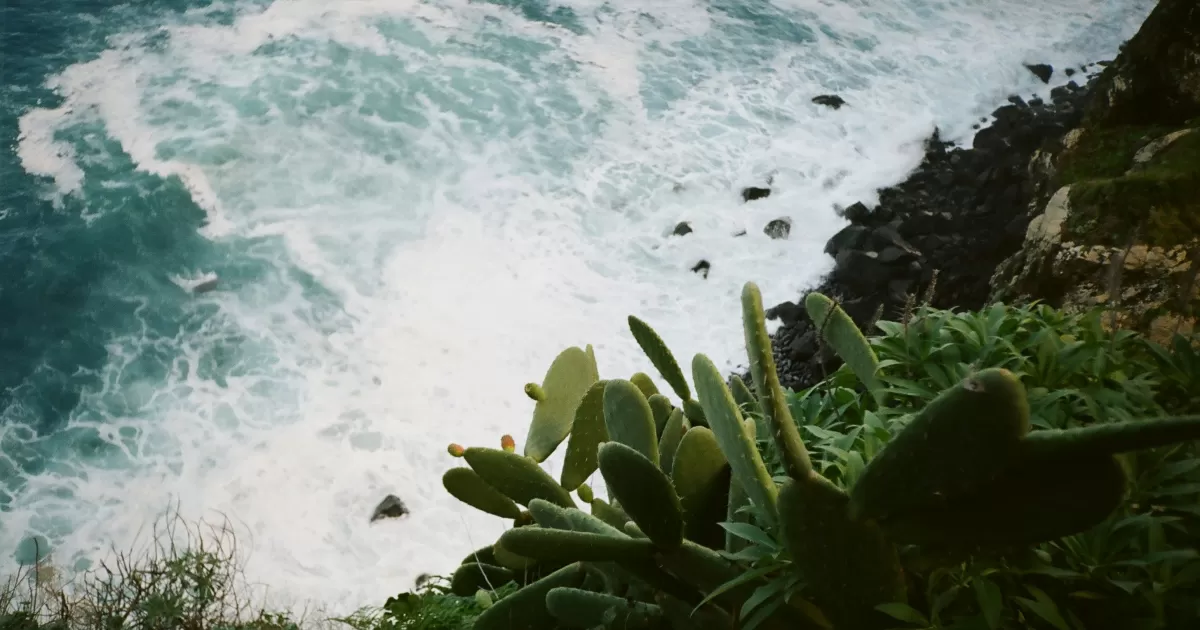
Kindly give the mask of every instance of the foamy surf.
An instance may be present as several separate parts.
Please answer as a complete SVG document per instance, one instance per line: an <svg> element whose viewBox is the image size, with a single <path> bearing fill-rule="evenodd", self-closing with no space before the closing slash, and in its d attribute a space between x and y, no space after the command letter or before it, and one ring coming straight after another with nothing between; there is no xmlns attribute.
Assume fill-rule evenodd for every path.
<svg viewBox="0 0 1200 630"><path fill-rule="evenodd" d="M49 80L66 103L25 114L19 151L27 172L49 178L58 194L85 195L90 174L112 154L80 139L79 130L97 124L139 170L178 179L206 215L212 255L189 269L151 269L185 289L198 286L194 268L221 277L221 290L196 295L179 308L188 328L147 321L135 334L112 337L101 387L87 393L60 435L64 457L41 473L7 482L15 496L0 528L0 549L41 530L56 544L56 561L101 560L112 546L122 548L174 498L185 518L229 514L250 550L248 574L284 603L320 602L341 613L408 589L419 573L449 571L467 552L494 539L505 524L457 503L440 488L448 443L496 445L504 432L522 441L533 404L522 393L564 346L593 344L606 377L650 369L626 329L625 316L635 313L655 326L685 364L699 351L730 369L744 361L737 300L743 282L754 279L768 303L791 299L829 267L820 248L842 224L831 207L874 198L874 189L900 179L921 157L921 142L935 126L959 140L1010 92L1048 91L1020 63L1078 64L1113 54L1153 4L1070 0L1047 7L961 0L937 5L815 2L568 2L511 7L463 1L280 1L222 22L203 12L153 17L119 34L112 49ZM405 520L368 523L372 508L389 492L403 498L411 513ZM744 205L738 190L771 177L772 196ZM793 220L790 238L773 241L762 227L779 216ZM813 104L811 97L836 90L850 104L836 112ZM712 264L706 279L688 270L702 258ZM669 234L684 219L695 229L683 238ZM6 441L27 437L9 424ZM548 465L557 476L561 452Z"/></svg>

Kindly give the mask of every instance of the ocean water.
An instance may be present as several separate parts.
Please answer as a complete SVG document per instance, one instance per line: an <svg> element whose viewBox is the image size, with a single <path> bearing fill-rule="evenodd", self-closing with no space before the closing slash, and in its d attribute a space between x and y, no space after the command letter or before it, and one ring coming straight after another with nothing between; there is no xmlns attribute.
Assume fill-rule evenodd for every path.
<svg viewBox="0 0 1200 630"><path fill-rule="evenodd" d="M655 325L685 364L699 351L730 369L744 362L737 300L744 281L759 282L768 304L793 298L829 268L822 243L844 224L833 211L900 179L920 161L922 141L936 125L950 138L969 142L972 126L1013 93L1046 94L1064 75L1043 86L1021 63L1049 62L1060 68L1112 57L1153 7L1152 0L501 0L165 0L136 2L8 0L0 10L0 446L0 574L14 568L8 551L31 533L48 537L59 566L84 568L129 545L172 502L186 518L232 518L248 556L247 573L287 606L317 602L342 613L407 589L420 572L448 572L465 553L494 539L503 524L455 502L440 487L448 442L495 446L504 432L522 441L533 404L521 393L565 346L593 344L604 376L650 369L626 329L625 316L634 313ZM401 496L412 512L408 519L368 524L372 507L388 492ZM786 216L794 222L789 240L770 240L761 230L769 220ZM743 205L738 191L771 180L771 197ZM827 91L841 94L850 105L834 112L809 101ZM215 274L218 290L194 295L188 289ZM688 270L701 258L713 264L707 280ZM681 219L696 230L684 238L668 236Z"/></svg>

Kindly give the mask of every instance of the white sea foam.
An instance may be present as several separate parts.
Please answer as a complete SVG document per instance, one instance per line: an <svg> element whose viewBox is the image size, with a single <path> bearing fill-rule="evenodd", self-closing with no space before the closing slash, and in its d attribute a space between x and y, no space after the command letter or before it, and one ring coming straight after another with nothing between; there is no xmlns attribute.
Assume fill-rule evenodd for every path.
<svg viewBox="0 0 1200 630"><path fill-rule="evenodd" d="M55 556L96 555L124 544L173 497L192 518L218 510L238 519L253 548L248 573L288 601L317 600L343 611L405 590L419 572L448 572L469 550L491 541L504 525L454 502L440 487L447 443L495 445L506 431L522 442L532 403L520 393L566 345L594 344L603 375L620 377L648 368L624 326L631 312L653 323L685 364L699 351L730 369L743 357L737 295L746 280L758 281L768 304L793 298L829 267L821 246L842 224L830 208L865 199L915 166L933 125L959 140L1009 92L1048 91L1019 64L1044 60L1066 66L1109 55L1136 29L1152 1L1066 0L1049 5L958 0L933 4L827 0L705 3L579 0L548 5L575 8L574 26L531 21L511 8L462 0L279 1L221 26L194 12L124 34L110 50L51 79L65 104L29 112L21 121L20 157L29 173L52 177L61 193L79 193L96 148L64 145L56 134L97 120L142 171L179 178L210 218L205 233L234 258L196 263L221 274L223 290L194 297L182 319L205 318L198 330L113 338L102 390L88 392L63 436L103 441L105 456L77 454L24 481L0 530L0 549L47 519L71 525ZM412 513L405 521L368 524L373 505L388 492L402 496ZM165 346L176 356L157 376L129 367ZM771 177L771 197L743 205L737 190ZM761 227L780 215L794 221L789 240L770 240ZM812 95L841 93L850 105L836 112L811 104ZM702 257L713 264L707 280L688 271ZM681 219L696 230L682 239L667 235ZM239 276L219 268L248 266L266 270ZM184 286L193 269L168 269Z"/></svg>

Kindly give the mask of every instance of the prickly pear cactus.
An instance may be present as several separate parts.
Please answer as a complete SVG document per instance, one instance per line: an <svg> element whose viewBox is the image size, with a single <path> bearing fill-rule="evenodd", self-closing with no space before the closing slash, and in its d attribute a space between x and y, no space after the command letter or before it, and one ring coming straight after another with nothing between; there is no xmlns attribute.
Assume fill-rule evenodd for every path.
<svg viewBox="0 0 1200 630"><path fill-rule="evenodd" d="M835 302L823 294L812 292L805 297L805 306L808 314L824 341L828 343L869 391L875 392L881 389L877 374L879 367L879 360L865 337L852 320Z"/></svg>
<svg viewBox="0 0 1200 630"><path fill-rule="evenodd" d="M539 466L532 459L502 450L477 447L465 449L463 456L474 471L491 486L520 505L527 505L532 499L541 498L566 507L576 507L569 493Z"/></svg>
<svg viewBox="0 0 1200 630"><path fill-rule="evenodd" d="M463 502L482 511L504 518L517 518L520 514L520 509L515 502L488 484L472 468L460 467L448 469L442 478L444 488L453 496Z"/></svg>
<svg viewBox="0 0 1200 630"><path fill-rule="evenodd" d="M599 379L595 361L589 346L588 350L572 347L562 351L550 366L540 386L526 387L526 393L537 401L525 443L524 454L538 462L544 461L569 434L575 415L575 411L588 388Z"/></svg>
<svg viewBox="0 0 1200 630"><path fill-rule="evenodd" d="M605 387L603 397L604 416L608 434L611 440L625 444L639 452L656 465L659 457L657 432L652 410L646 398L638 388L629 381L621 380L610 380Z"/></svg>
<svg viewBox="0 0 1200 630"><path fill-rule="evenodd" d="M600 443L607 441L609 437L604 417L604 391L608 381L599 380L588 389L576 410L576 414L568 442L566 456L561 476L561 485L568 490L575 490L594 473L598 465L596 453Z"/></svg>
<svg viewBox="0 0 1200 630"><path fill-rule="evenodd" d="M606 481L624 510L655 544L664 549L671 549L680 546L684 535L684 522L681 502L669 478L657 465L638 451L618 442L607 442L599 450L600 469Z"/></svg>
<svg viewBox="0 0 1200 630"><path fill-rule="evenodd" d="M685 434L676 453L671 471L671 479L678 494L683 508L686 538L710 548L723 548L726 532L717 524L724 519L728 509L731 475L730 468L711 430L699 426Z"/></svg>
<svg viewBox="0 0 1200 630"><path fill-rule="evenodd" d="M946 497L974 491L977 486L993 479L1013 460L1030 426L1028 404L1023 386L1013 373L994 367L971 376L932 401L872 459L857 481L852 493L851 510L857 517L883 519L894 513L915 510Z"/></svg>

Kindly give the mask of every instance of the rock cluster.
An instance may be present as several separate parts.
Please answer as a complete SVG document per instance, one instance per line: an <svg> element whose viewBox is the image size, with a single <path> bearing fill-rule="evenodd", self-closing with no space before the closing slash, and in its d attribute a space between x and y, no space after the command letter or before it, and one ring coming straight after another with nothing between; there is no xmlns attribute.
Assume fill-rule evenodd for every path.
<svg viewBox="0 0 1200 630"><path fill-rule="evenodd" d="M979 130L970 148L956 147L940 139L937 130L927 142L924 160L905 182L879 192L880 204L872 209L859 202L839 211L851 223L829 240L824 251L836 261L833 269L815 289L836 298L860 327L869 327L875 316L899 317L911 295L919 299L936 283L931 304L941 308L980 308L989 298L991 278L998 264L1019 250L1032 217L1031 204L1037 194L1028 166L1037 149L1056 142L1081 121L1090 90L1073 81L1052 91L1051 102L1014 96L992 114L992 124ZM774 337L776 359L784 386L798 389L813 384L834 367L835 358L822 353L802 304L801 300L775 305L767 314L783 324Z"/></svg>

